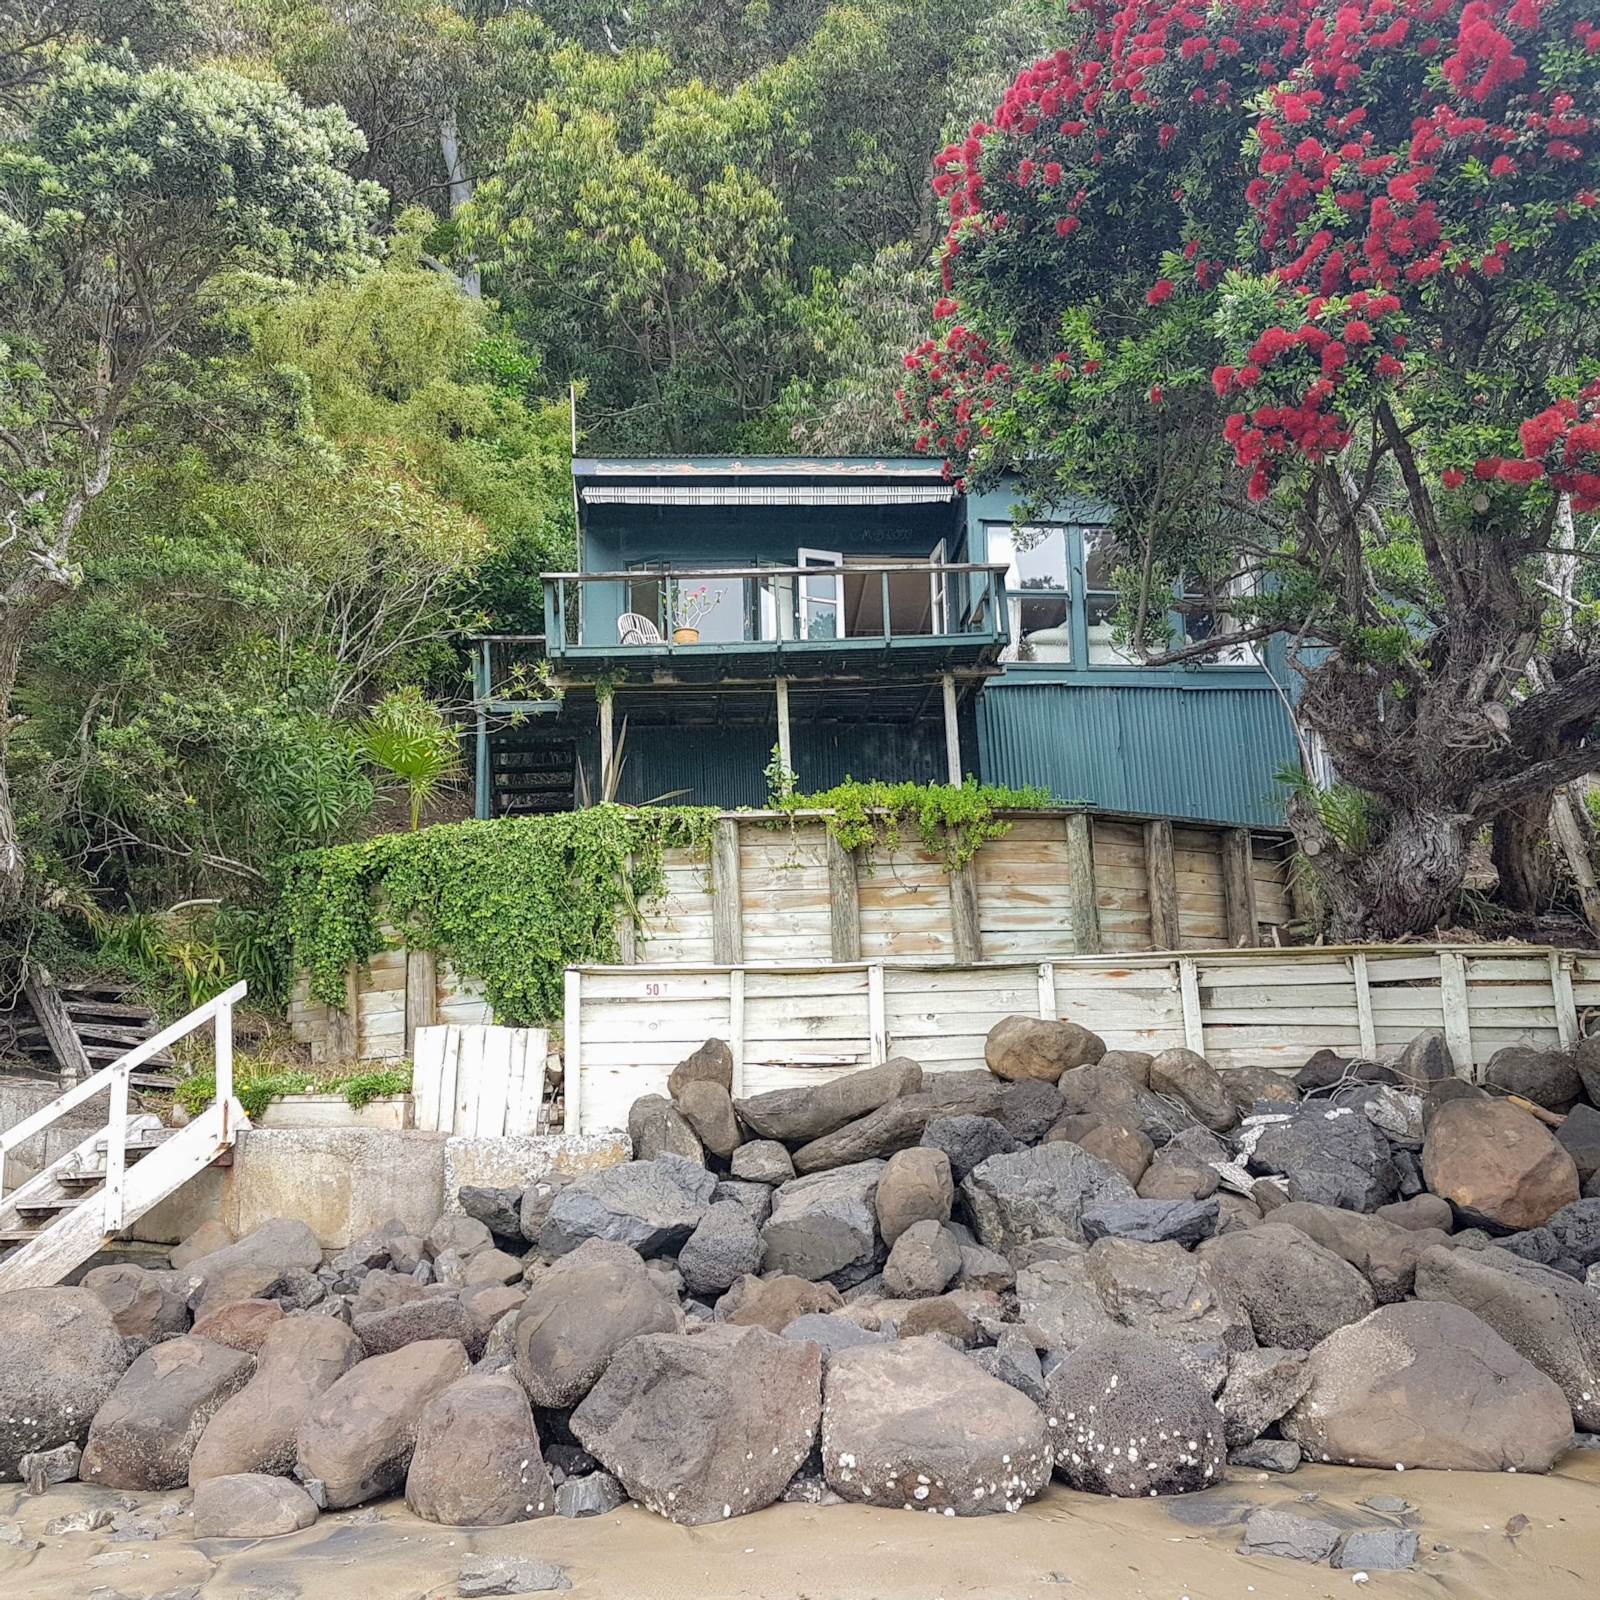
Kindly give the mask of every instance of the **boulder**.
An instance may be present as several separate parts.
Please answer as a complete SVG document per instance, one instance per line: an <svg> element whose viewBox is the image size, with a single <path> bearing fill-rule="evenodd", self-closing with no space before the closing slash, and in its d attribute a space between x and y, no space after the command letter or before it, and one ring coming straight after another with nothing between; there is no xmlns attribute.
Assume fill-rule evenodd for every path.
<svg viewBox="0 0 1600 1600"><path fill-rule="evenodd" d="M16 1481L21 1457L83 1442L91 1420L119 1384L135 1353L117 1329L112 1313L93 1291L79 1287L30 1289L0 1292L0 1447L0 1481Z"/></svg>
<svg viewBox="0 0 1600 1600"><path fill-rule="evenodd" d="M1583 1085L1570 1050L1553 1050L1515 1045L1501 1048L1492 1055L1485 1070L1483 1081L1488 1086L1526 1099L1551 1111L1564 1112L1583 1097Z"/></svg>
<svg viewBox="0 0 1600 1600"><path fill-rule="evenodd" d="M888 1160L875 1191L875 1208L880 1235L890 1247L912 1224L930 1219L938 1224L950 1220L955 1191L950 1159L942 1150L922 1146L898 1151Z"/></svg>
<svg viewBox="0 0 1600 1600"><path fill-rule="evenodd" d="M1292 1441L1264 1438L1229 1450L1227 1460L1230 1466L1282 1474L1293 1473L1299 1466L1302 1458L1299 1445Z"/></svg>
<svg viewBox="0 0 1600 1600"><path fill-rule="evenodd" d="M674 1068L668 1078L668 1093L675 1100L680 1100L688 1084L696 1082L710 1082L731 1093L733 1078L733 1057L729 1045L722 1039L710 1038Z"/></svg>
<svg viewBox="0 0 1600 1600"><path fill-rule="evenodd" d="M189 1482L193 1487L210 1478L258 1474L286 1475L294 1469L298 1430L321 1395L365 1357L364 1347L352 1331L335 1317L302 1314L285 1318L270 1329L262 1341L251 1380L210 1416L189 1462Z"/></svg>
<svg viewBox="0 0 1600 1600"><path fill-rule="evenodd" d="M731 1171L735 1179L756 1183L777 1186L795 1177L793 1160L786 1146L776 1140L758 1139L741 1144L733 1153L731 1160Z"/></svg>
<svg viewBox="0 0 1600 1600"><path fill-rule="evenodd" d="M1579 1041L1574 1051L1574 1065L1579 1075L1585 1096L1592 1105L1600 1106L1600 1036L1592 1035Z"/></svg>
<svg viewBox="0 0 1600 1600"><path fill-rule="evenodd" d="M496 1238L514 1241L521 1239L520 1213L523 1191L516 1188L466 1185L460 1188L457 1197L463 1212L469 1217L483 1224Z"/></svg>
<svg viewBox="0 0 1600 1600"><path fill-rule="evenodd" d="M571 1416L572 1431L582 1445L623 1483L632 1499L676 1523L695 1526L760 1509L776 1501L813 1448L821 1406L822 1354L813 1343L784 1339L757 1327L706 1326L694 1335L656 1334L633 1339L618 1355L600 1381Z"/></svg>
<svg viewBox="0 0 1600 1600"><path fill-rule="evenodd" d="M936 1116L995 1116L1009 1084L984 1068L941 1071L927 1074L923 1086L923 1091L933 1094Z"/></svg>
<svg viewBox="0 0 1600 1600"><path fill-rule="evenodd" d="M1062 1116L1063 1107L1059 1092L1055 1085L1041 1079L1026 1078L1015 1082L1003 1083L991 1114L1014 1139L1023 1145L1037 1144Z"/></svg>
<svg viewBox="0 0 1600 1600"><path fill-rule="evenodd" d="M1377 1303L1371 1285L1358 1270L1300 1230L1274 1222L1206 1241L1197 1252L1225 1290L1233 1295L1248 1313L1258 1343L1309 1351L1334 1331L1367 1317Z"/></svg>
<svg viewBox="0 0 1600 1600"><path fill-rule="evenodd" d="M556 1515L569 1518L583 1518L603 1515L627 1503L627 1494L611 1474L599 1470L576 1477L570 1477L556 1489Z"/></svg>
<svg viewBox="0 0 1600 1600"><path fill-rule="evenodd" d="M1023 1147L999 1122L989 1115L936 1115L926 1124L921 1141L922 1146L943 1151L948 1157L954 1182L960 1184L972 1170L993 1155L1014 1153Z"/></svg>
<svg viewBox="0 0 1600 1600"><path fill-rule="evenodd" d="M1301 1399L1312 1380L1306 1353L1300 1350L1268 1347L1239 1352L1230 1359L1227 1377L1217 1402L1224 1419L1226 1442L1231 1451L1251 1443L1280 1419Z"/></svg>
<svg viewBox="0 0 1600 1600"><path fill-rule="evenodd" d="M1485 1101L1490 1098L1486 1091L1466 1079L1453 1077L1433 1081L1423 1092L1425 1133L1440 1107L1455 1100Z"/></svg>
<svg viewBox="0 0 1600 1600"><path fill-rule="evenodd" d="M516 1374L536 1406L561 1410L576 1404L593 1386L621 1346L636 1336L677 1331L675 1304L658 1288L638 1254L624 1245L593 1239L554 1264L530 1283L528 1297L515 1319Z"/></svg>
<svg viewBox="0 0 1600 1600"><path fill-rule="evenodd" d="M153 1346L131 1364L113 1392L94 1415L80 1467L81 1480L112 1489L167 1490L187 1484L191 1457L202 1434L215 1412L248 1382L255 1364L250 1355L186 1335Z"/></svg>
<svg viewBox="0 0 1600 1600"><path fill-rule="evenodd" d="M860 1282L877 1270L880 1260L874 1197L885 1163L873 1160L799 1177L775 1192L773 1214L763 1230L766 1269L815 1281L826 1279L844 1289Z"/></svg>
<svg viewBox="0 0 1600 1600"><path fill-rule="evenodd" d="M1425 1135L1424 1102L1422 1096L1393 1085L1378 1085L1365 1094L1360 1103L1363 1114L1389 1141L1391 1145L1414 1151L1422 1148Z"/></svg>
<svg viewBox="0 0 1600 1600"><path fill-rule="evenodd" d="M1066 1356L1047 1378L1047 1407L1057 1477L1080 1491L1130 1498L1182 1493L1205 1488L1220 1480L1224 1462L1224 1422L1207 1392L1175 1356L1145 1334L1119 1330L1088 1342Z"/></svg>
<svg viewBox="0 0 1600 1600"><path fill-rule="evenodd" d="M1038 1261L1021 1268L1017 1274L1017 1292L1020 1317L1025 1324L1038 1330L1049 1349L1065 1353L1120 1325L1104 1308L1097 1289L1089 1274L1085 1249L1071 1246L1075 1254L1065 1259Z"/></svg>
<svg viewBox="0 0 1600 1600"><path fill-rule="evenodd" d="M747 1208L734 1201L722 1201L712 1203L679 1253L678 1264L686 1289L695 1296L716 1296L727 1290L740 1276L760 1271L763 1252L761 1233Z"/></svg>
<svg viewBox="0 0 1600 1600"><path fill-rule="evenodd" d="M1587 1184L1600 1170L1600 1111L1591 1105L1580 1103L1569 1111L1562 1125L1556 1132L1557 1140L1572 1158L1581 1184Z"/></svg>
<svg viewBox="0 0 1600 1600"><path fill-rule="evenodd" d="M477 1252L467 1260L461 1278L461 1287L465 1289L508 1285L520 1281L524 1271L524 1261L520 1258L495 1247Z"/></svg>
<svg viewBox="0 0 1600 1600"><path fill-rule="evenodd" d="M361 1362L319 1395L298 1430L296 1476L321 1482L326 1508L339 1509L397 1491L406 1479L421 1415L432 1398L467 1373L466 1349L456 1340L418 1342Z"/></svg>
<svg viewBox="0 0 1600 1600"><path fill-rule="evenodd" d="M1202 1126L1223 1133L1238 1121L1239 1112L1225 1082L1203 1057L1185 1048L1170 1048L1154 1056L1149 1070L1148 1087L1155 1093L1177 1099Z"/></svg>
<svg viewBox="0 0 1600 1600"><path fill-rule="evenodd" d="M1068 1070L1099 1061L1107 1051L1104 1040L1076 1023L1016 1015L1003 1018L990 1029L985 1043L985 1062L994 1076L1011 1081L1031 1079L1054 1083Z"/></svg>
<svg viewBox="0 0 1600 1600"><path fill-rule="evenodd" d="M1299 1442L1308 1459L1376 1467L1543 1472L1567 1449L1572 1437L1572 1416L1561 1390L1473 1313L1453 1304L1415 1301L1381 1307L1362 1321L1333 1333L1310 1353L1311 1381L1304 1396L1279 1423L1284 1435Z"/></svg>
<svg viewBox="0 0 1600 1600"><path fill-rule="evenodd" d="M268 1298L290 1269L314 1270L322 1265L322 1250L315 1236L303 1221L281 1218L267 1222L237 1242L189 1262L182 1271L191 1284L189 1304L196 1317L230 1301L251 1298Z"/></svg>
<svg viewBox="0 0 1600 1600"><path fill-rule="evenodd" d="M1378 1304L1394 1303L1410 1297L1418 1258L1426 1250L1448 1237L1437 1230L1406 1229L1379 1216L1369 1216L1333 1207L1291 1202L1273 1210L1272 1224L1294 1227L1356 1268L1369 1281Z"/></svg>
<svg viewBox="0 0 1600 1600"><path fill-rule="evenodd" d="M869 1504L961 1515L1015 1510L1040 1492L1050 1477L1052 1453L1044 1418L1038 1407L1015 1389L984 1372L968 1358L933 1339L913 1339L841 1351L828 1363L822 1418L822 1460L827 1484L844 1499Z"/></svg>
<svg viewBox="0 0 1600 1600"><path fill-rule="evenodd" d="M961 1268L961 1247L955 1235L941 1223L931 1219L914 1223L899 1236L890 1251L883 1272L884 1289L897 1298L915 1298L938 1295L950 1284Z"/></svg>
<svg viewBox="0 0 1600 1600"><path fill-rule="evenodd" d="M271 1328L283 1319L285 1312L277 1300L249 1299L227 1303L197 1319L192 1330L196 1337L253 1355L257 1353Z"/></svg>
<svg viewBox="0 0 1600 1600"><path fill-rule="evenodd" d="M627 1129L636 1162L652 1162L663 1156L674 1156L696 1164L703 1164L704 1152L701 1142L691 1125L672 1101L661 1095L646 1095L635 1100L629 1109Z"/></svg>
<svg viewBox="0 0 1600 1600"><path fill-rule="evenodd" d="M1216 1169L1201 1157L1181 1149L1173 1150L1170 1145L1155 1156L1138 1181L1137 1194L1142 1199L1154 1202L1201 1201L1216 1193L1220 1181Z"/></svg>
<svg viewBox="0 0 1600 1600"><path fill-rule="evenodd" d="M1027 1396L1035 1404L1043 1408L1048 1398L1042 1364L1030 1336L1019 1327L1009 1327L1002 1333L995 1347L970 1352L969 1358L977 1362L983 1370Z"/></svg>
<svg viewBox="0 0 1600 1600"><path fill-rule="evenodd" d="M664 1156L655 1160L639 1160L589 1173L567 1184L554 1196L538 1232L538 1249L548 1257L560 1257L592 1239L624 1244L647 1257L675 1252L686 1241L711 1203L717 1180L704 1167L677 1156Z"/></svg>
<svg viewBox="0 0 1600 1600"><path fill-rule="evenodd" d="M1448 1201L1470 1223L1504 1231L1539 1227L1561 1207L1580 1197L1577 1171L1571 1157L1540 1122L1506 1100L1459 1100L1440 1106L1428 1127L1422 1165L1428 1188Z"/></svg>
<svg viewBox="0 0 1600 1600"><path fill-rule="evenodd" d="M92 1268L82 1276L82 1287L97 1296L111 1313L117 1331L126 1336L147 1340L162 1338L188 1331L190 1320L187 1301L187 1282L180 1273L147 1269L128 1262Z"/></svg>
<svg viewBox="0 0 1600 1600"><path fill-rule="evenodd" d="M822 1084L776 1090L734 1102L741 1122L755 1135L792 1145L808 1143L863 1117L896 1097L917 1093L922 1087L922 1068L909 1058L895 1057L881 1065L836 1078Z"/></svg>
<svg viewBox="0 0 1600 1600"><path fill-rule="evenodd" d="M1499 1249L1457 1250L1437 1246L1424 1252L1415 1272L1417 1300L1449 1302L1473 1313L1530 1363L1560 1387L1572 1411L1575 1426L1583 1432L1600 1433L1600 1298L1568 1275L1522 1260Z"/></svg>
<svg viewBox="0 0 1600 1600"><path fill-rule="evenodd" d="M1395 1075L1407 1085L1424 1087L1440 1080L1455 1077L1456 1067L1443 1034L1438 1031L1425 1031L1415 1036L1405 1047L1395 1064Z"/></svg>
<svg viewBox="0 0 1600 1600"><path fill-rule="evenodd" d="M1217 1197L1202 1200L1137 1199L1101 1202L1084 1208L1081 1220L1083 1238L1090 1243L1102 1238L1113 1237L1155 1243L1170 1240L1186 1246L1194 1246L1217 1231L1219 1208Z"/></svg>
<svg viewBox="0 0 1600 1600"><path fill-rule="evenodd" d="M1342 1084L1383 1083L1396 1081L1396 1072L1382 1062L1344 1057L1329 1049L1315 1051L1292 1080L1302 1092L1309 1094L1330 1089Z"/></svg>
<svg viewBox="0 0 1600 1600"><path fill-rule="evenodd" d="M1283 1119L1260 1124L1247 1158L1248 1171L1257 1176L1280 1174L1288 1176L1289 1198L1368 1212L1398 1197L1399 1180L1386 1138L1356 1107L1315 1100L1291 1109Z"/></svg>
<svg viewBox="0 0 1600 1600"><path fill-rule="evenodd" d="M978 1342L978 1329L971 1316L954 1295L938 1295L911 1301L880 1301L876 1310L885 1318L885 1326L892 1324L899 1338L908 1341L935 1334L951 1348L966 1351Z"/></svg>
<svg viewBox="0 0 1600 1600"><path fill-rule="evenodd" d="M536 1244L550 1210L568 1180L548 1178L534 1181L523 1191L519 1212L519 1224L521 1236L528 1244Z"/></svg>
<svg viewBox="0 0 1600 1600"><path fill-rule="evenodd" d="M1454 1213L1448 1202L1431 1193L1422 1193L1410 1199L1391 1203L1379 1208L1375 1214L1378 1219L1412 1231L1436 1230L1448 1235L1454 1228Z"/></svg>
<svg viewBox="0 0 1600 1600"><path fill-rule="evenodd" d="M684 1086L677 1103L683 1118L706 1151L723 1160L729 1159L740 1146L742 1135L728 1089L719 1083L706 1080L695 1080Z"/></svg>
<svg viewBox="0 0 1600 1600"><path fill-rule="evenodd" d="M1148 1087L1154 1056L1147 1052L1132 1050L1108 1050L1101 1058L1099 1064L1122 1072L1132 1078L1143 1087Z"/></svg>
<svg viewBox="0 0 1600 1600"><path fill-rule="evenodd" d="M1600 1198L1586 1196L1561 1208L1551 1216L1544 1225L1555 1238L1560 1249L1584 1269L1600 1261Z"/></svg>
<svg viewBox="0 0 1600 1600"><path fill-rule="evenodd" d="M1155 1150L1153 1142L1142 1133L1117 1119L1099 1122L1076 1140L1085 1151L1121 1173L1130 1184L1138 1185L1150 1164Z"/></svg>
<svg viewBox="0 0 1600 1600"><path fill-rule="evenodd" d="M980 1244L1009 1255L1019 1246L1044 1238L1060 1238L1082 1242L1081 1218L1085 1207L1102 1201L1134 1199L1133 1189L1122 1175L1074 1144L1062 1142L988 1158L970 1173L960 1188Z"/></svg>
<svg viewBox="0 0 1600 1600"><path fill-rule="evenodd" d="M765 1183L736 1180L723 1180L718 1182L713 1194L713 1204L731 1202L740 1205L751 1218L758 1230L763 1227L770 1218L773 1202L773 1189Z"/></svg>
<svg viewBox="0 0 1600 1600"><path fill-rule="evenodd" d="M887 1336L883 1332L872 1331L846 1316L832 1313L808 1313L796 1318L782 1330L782 1337L815 1343L821 1351L824 1365L840 1350L884 1342Z"/></svg>
<svg viewBox="0 0 1600 1600"><path fill-rule="evenodd" d="M1218 1070L1218 1075L1238 1115L1244 1116L1266 1104L1275 1107L1297 1104L1301 1095L1291 1079L1275 1069L1263 1066L1247 1065Z"/></svg>
<svg viewBox="0 0 1600 1600"><path fill-rule="evenodd" d="M262 1539L286 1535L313 1526L318 1510L308 1492L287 1478L257 1473L212 1477L197 1486L193 1500L193 1536L197 1539Z"/></svg>
<svg viewBox="0 0 1600 1600"><path fill-rule="evenodd" d="M764 1279L748 1276L738 1281L717 1304L716 1319L738 1326L758 1326L780 1334L800 1316L838 1311L845 1304L839 1292L831 1283L811 1281L789 1274L778 1274Z"/></svg>
<svg viewBox="0 0 1600 1600"><path fill-rule="evenodd" d="M464 1376L434 1395L421 1412L405 1484L406 1508L425 1521L463 1527L499 1526L555 1514L554 1489L540 1452L540 1442L526 1393L508 1372Z"/></svg>
<svg viewBox="0 0 1600 1600"><path fill-rule="evenodd" d="M234 1242L234 1236L220 1220L211 1219L202 1224L169 1253L169 1266L174 1270L181 1271L186 1269L195 1261L223 1250Z"/></svg>
<svg viewBox="0 0 1600 1600"><path fill-rule="evenodd" d="M1181 1103L1165 1101L1127 1073L1099 1064L1080 1067L1063 1074L1058 1083L1063 1112L1076 1115L1093 1115L1103 1120L1115 1119L1138 1130L1159 1147L1187 1127L1196 1125L1191 1113Z"/></svg>
<svg viewBox="0 0 1600 1600"><path fill-rule="evenodd" d="M352 1318L352 1329L370 1357L387 1354L412 1343L443 1340L458 1340L474 1358L481 1353L484 1333L465 1305L453 1295L435 1295L383 1310L358 1314Z"/></svg>
<svg viewBox="0 0 1600 1600"><path fill-rule="evenodd" d="M1262 1555L1322 1564L1328 1561L1340 1539L1340 1528L1333 1523L1281 1509L1258 1507L1246 1516L1240 1553L1246 1555Z"/></svg>
<svg viewBox="0 0 1600 1600"><path fill-rule="evenodd" d="M897 1098L863 1117L798 1148L793 1155L795 1170L803 1175L886 1157L917 1144L934 1109L930 1095L919 1093Z"/></svg>

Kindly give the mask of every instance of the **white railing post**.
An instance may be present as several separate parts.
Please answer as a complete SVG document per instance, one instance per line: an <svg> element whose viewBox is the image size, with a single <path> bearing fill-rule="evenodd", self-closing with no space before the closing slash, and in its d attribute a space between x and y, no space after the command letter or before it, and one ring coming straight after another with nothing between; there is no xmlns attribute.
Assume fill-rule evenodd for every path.
<svg viewBox="0 0 1600 1600"><path fill-rule="evenodd" d="M221 1129L225 1135L230 1122L233 1093L233 1006L230 1001L219 1008L215 1017L215 1047L214 1100L220 1111Z"/></svg>
<svg viewBox="0 0 1600 1600"><path fill-rule="evenodd" d="M119 1066L113 1068L109 1084L109 1105L103 1191L104 1230L107 1235L120 1232L123 1224L124 1210L125 1146L127 1127L131 1070Z"/></svg>

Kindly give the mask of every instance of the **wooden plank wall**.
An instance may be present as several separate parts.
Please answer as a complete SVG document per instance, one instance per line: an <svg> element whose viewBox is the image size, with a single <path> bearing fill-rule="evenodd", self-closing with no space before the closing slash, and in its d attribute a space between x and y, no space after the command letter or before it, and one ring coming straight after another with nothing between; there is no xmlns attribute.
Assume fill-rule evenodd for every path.
<svg viewBox="0 0 1600 1600"><path fill-rule="evenodd" d="M546 1030L476 1025L425 1026L416 1031L412 1095L416 1128L460 1136L515 1137L536 1134L544 1086L549 1037Z"/></svg>
<svg viewBox="0 0 1600 1600"><path fill-rule="evenodd" d="M711 1034L728 1039L735 1056L736 1093L816 1083L901 1053L934 1072L982 1067L985 1034L1003 1015L1022 1014L1072 1018L1100 1033L1110 1047L1154 1051L1186 1044L1220 1067L1255 1064L1293 1073L1318 1048L1352 1055L1394 1054L1420 1031L1444 1030L1462 1074L1479 1077L1493 1052L1507 1044L1570 1045L1590 1012L1600 1011L1600 954L1556 950L1418 945L1361 949L1212 951L1194 955L1066 956L1043 962L999 962L973 967L881 962L799 968L676 970L620 968L574 969L570 974L567 1038L568 1132L625 1126L627 1107L640 1095L663 1091L673 1065Z"/></svg>

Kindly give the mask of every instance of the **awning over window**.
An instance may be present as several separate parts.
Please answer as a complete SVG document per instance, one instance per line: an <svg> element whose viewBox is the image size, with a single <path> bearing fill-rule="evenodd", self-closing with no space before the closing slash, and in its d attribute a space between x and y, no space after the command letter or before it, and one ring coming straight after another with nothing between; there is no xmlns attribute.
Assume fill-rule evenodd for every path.
<svg viewBox="0 0 1600 1600"><path fill-rule="evenodd" d="M956 498L956 488L950 484L894 485L774 485L715 484L709 485L585 485L580 492L586 504L613 504L691 506L801 506L812 507L898 505L950 502Z"/></svg>

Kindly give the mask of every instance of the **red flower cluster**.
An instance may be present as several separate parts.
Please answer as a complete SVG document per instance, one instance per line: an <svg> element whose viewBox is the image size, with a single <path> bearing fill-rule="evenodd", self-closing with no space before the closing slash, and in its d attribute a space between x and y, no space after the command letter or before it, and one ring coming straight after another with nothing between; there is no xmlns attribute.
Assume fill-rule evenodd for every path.
<svg viewBox="0 0 1600 1600"><path fill-rule="evenodd" d="M1563 399L1523 422L1518 432L1523 458L1483 458L1476 463L1475 474L1479 480L1526 484L1548 478L1554 490L1571 496L1574 510L1584 513L1600 510L1600 379L1587 386L1576 400Z"/></svg>

